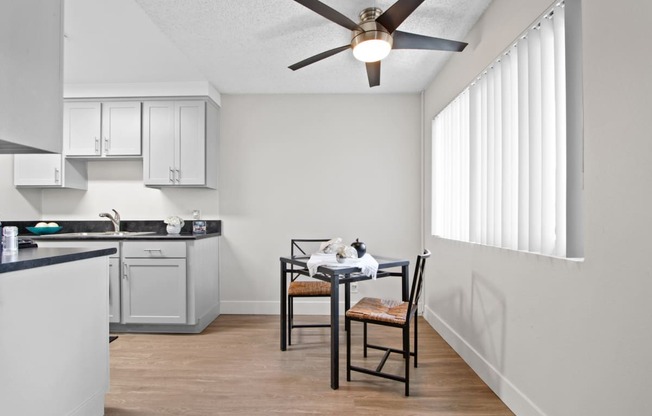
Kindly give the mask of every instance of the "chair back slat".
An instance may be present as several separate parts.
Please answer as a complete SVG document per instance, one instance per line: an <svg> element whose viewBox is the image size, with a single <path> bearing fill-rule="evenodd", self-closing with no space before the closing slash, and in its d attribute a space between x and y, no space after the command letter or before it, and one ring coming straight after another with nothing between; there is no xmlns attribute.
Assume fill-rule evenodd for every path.
<svg viewBox="0 0 652 416"><path fill-rule="evenodd" d="M418 255L417 258L412 285L410 293L409 303L407 311L406 320L406 324L410 320L413 312L412 308L417 308L417 305L420 298L423 284L423 278L425 267L426 259L430 257L431 254L429 250L425 249L423 253Z"/></svg>
<svg viewBox="0 0 652 416"><path fill-rule="evenodd" d="M318 251L321 244L323 242L329 241L331 239L291 239L291 258L303 256L307 256ZM299 268L291 263L290 267L291 277L291 281L295 281L300 276L304 275L304 276L308 275L307 269L303 268Z"/></svg>

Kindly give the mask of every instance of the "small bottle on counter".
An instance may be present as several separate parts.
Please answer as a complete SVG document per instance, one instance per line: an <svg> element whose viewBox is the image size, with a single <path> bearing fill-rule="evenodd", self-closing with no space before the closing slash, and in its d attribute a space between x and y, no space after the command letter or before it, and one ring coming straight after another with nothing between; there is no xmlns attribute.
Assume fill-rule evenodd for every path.
<svg viewBox="0 0 652 416"><path fill-rule="evenodd" d="M3 253L8 252L16 252L18 249L18 228L14 226L7 226L3 228L3 240L2 249Z"/></svg>

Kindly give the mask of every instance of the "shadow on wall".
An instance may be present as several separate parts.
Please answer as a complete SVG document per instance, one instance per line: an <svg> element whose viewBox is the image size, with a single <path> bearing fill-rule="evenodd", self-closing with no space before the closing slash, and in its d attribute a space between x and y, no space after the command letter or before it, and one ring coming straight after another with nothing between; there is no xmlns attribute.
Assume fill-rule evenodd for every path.
<svg viewBox="0 0 652 416"><path fill-rule="evenodd" d="M492 281L476 272L472 272L471 281L470 329L472 330L467 341L472 343L478 354L498 371L492 372L487 376L494 378L486 383L493 386L502 386L499 374L503 374L505 354L506 324L506 300L502 292L494 285ZM500 394L500 390L495 393Z"/></svg>
<svg viewBox="0 0 652 416"><path fill-rule="evenodd" d="M40 189L36 189L16 188L16 190L24 199L31 208L36 212L41 213L42 211L42 195ZM8 217L4 219L9 219Z"/></svg>
<svg viewBox="0 0 652 416"><path fill-rule="evenodd" d="M463 358L473 368L483 368L487 364L477 365L472 364L480 357L496 371L485 371L478 375L490 386L501 386L504 380L500 377L504 369L506 330L506 302L505 297L490 280L476 272L472 271L469 290L460 289L438 294L434 302L440 311L445 311L438 319L450 328L462 328L459 332L453 331L467 347L461 350L457 348ZM475 354L468 354L464 352L468 348L472 349ZM501 394L500 387L495 392ZM458 322L446 322L453 319Z"/></svg>

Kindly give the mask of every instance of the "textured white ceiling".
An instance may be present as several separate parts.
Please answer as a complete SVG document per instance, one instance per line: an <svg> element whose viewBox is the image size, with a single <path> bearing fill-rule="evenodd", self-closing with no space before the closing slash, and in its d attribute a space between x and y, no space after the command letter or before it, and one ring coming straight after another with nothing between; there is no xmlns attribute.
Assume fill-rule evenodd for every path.
<svg viewBox="0 0 652 416"><path fill-rule="evenodd" d="M316 54L350 42L350 31L324 18L292 0L65 0L64 83L69 84L154 83L169 82L210 81L221 93L413 93L425 89L451 54L447 52L414 50L394 50L382 62L380 87L369 88L364 64L354 59L350 49L294 72L288 66ZM398 28L403 31L463 41L466 34L486 8L490 0L427 0ZM356 22L361 9L375 5L384 10L393 4L394 0L322 0Z"/></svg>
<svg viewBox="0 0 652 416"><path fill-rule="evenodd" d="M451 54L447 52L414 50L395 50L381 63L381 86L371 89L368 85L364 64L354 59L350 50L341 53L294 72L289 70L288 66L318 53L350 43L351 32L291 0L134 0L160 30L221 93L389 93L418 92L425 89ZM492 0L427 0L398 28L403 31L456 40L462 40ZM359 12L366 7L374 6L385 10L393 4L394 0L322 0L328 5L357 22Z"/></svg>

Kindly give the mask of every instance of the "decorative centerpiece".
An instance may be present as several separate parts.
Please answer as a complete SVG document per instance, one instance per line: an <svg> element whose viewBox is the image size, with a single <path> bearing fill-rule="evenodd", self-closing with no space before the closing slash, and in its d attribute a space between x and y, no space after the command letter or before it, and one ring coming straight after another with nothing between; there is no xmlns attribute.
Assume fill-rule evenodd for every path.
<svg viewBox="0 0 652 416"><path fill-rule="evenodd" d="M360 258L364 256L366 252L366 246L364 242L360 242L356 237L356 241L351 244L351 245L357 252L357 257Z"/></svg>
<svg viewBox="0 0 652 416"><path fill-rule="evenodd" d="M349 246L343 243L341 238L336 238L323 243L322 243L320 247L320 252L327 254L335 254L336 260L340 263L344 263L346 258L352 258L354 259L359 257L357 249L355 247Z"/></svg>
<svg viewBox="0 0 652 416"><path fill-rule="evenodd" d="M181 230L185 223L183 219L182 219L178 216L170 216L164 220L164 223L167 224L166 230L168 234L178 234L182 231Z"/></svg>
<svg viewBox="0 0 652 416"><path fill-rule="evenodd" d="M63 228L55 222L48 222L50 223L43 222L39 222L33 227L26 227L27 230L34 234L40 235L56 233Z"/></svg>
<svg viewBox="0 0 652 416"><path fill-rule="evenodd" d="M338 248L336 252L336 259L339 263L343 263L344 262L346 258L358 258L357 253L355 249L352 247L343 245L339 247Z"/></svg>

